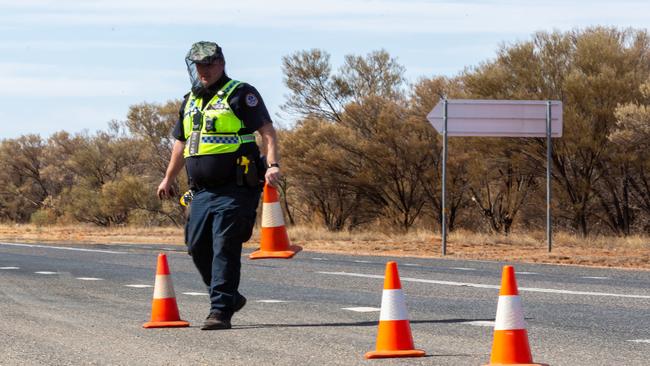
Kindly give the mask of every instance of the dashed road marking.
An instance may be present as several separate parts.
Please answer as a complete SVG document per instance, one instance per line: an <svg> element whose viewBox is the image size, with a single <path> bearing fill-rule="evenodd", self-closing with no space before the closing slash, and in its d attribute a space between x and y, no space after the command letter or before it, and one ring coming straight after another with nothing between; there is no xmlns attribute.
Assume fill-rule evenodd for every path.
<svg viewBox="0 0 650 366"><path fill-rule="evenodd" d="M377 312L381 310L380 308L370 307L350 307L348 308L342 308L343 310L347 310L357 312Z"/></svg>
<svg viewBox="0 0 650 366"><path fill-rule="evenodd" d="M462 324L466 324L474 326L493 327L494 327L495 323L494 321L468 321L466 322L462 322Z"/></svg>
<svg viewBox="0 0 650 366"><path fill-rule="evenodd" d="M127 285L123 285L126 287L137 288L149 288L153 287L152 285L144 284L131 284Z"/></svg>
<svg viewBox="0 0 650 366"><path fill-rule="evenodd" d="M265 300L258 300L255 302L262 303L286 303L290 301L281 300L271 299L267 299Z"/></svg>
<svg viewBox="0 0 650 366"><path fill-rule="evenodd" d="M539 273L534 272L518 271L514 273L517 273L515 274L531 275L538 275Z"/></svg>
<svg viewBox="0 0 650 366"><path fill-rule="evenodd" d="M409 263L404 263L401 265L406 266L420 266L419 264Z"/></svg>
<svg viewBox="0 0 650 366"><path fill-rule="evenodd" d="M457 267L451 267L451 269L466 271L473 271L477 269L473 268Z"/></svg>
<svg viewBox="0 0 650 366"><path fill-rule="evenodd" d="M354 260L355 263L372 263L371 261L363 260Z"/></svg>
<svg viewBox="0 0 650 366"><path fill-rule="evenodd" d="M184 292L181 294L192 296L206 296L210 294L203 292L202 292Z"/></svg>
<svg viewBox="0 0 650 366"><path fill-rule="evenodd" d="M643 343L649 343L650 345L650 339L637 339L635 340L628 340L628 342Z"/></svg>
<svg viewBox="0 0 650 366"><path fill-rule="evenodd" d="M114 251L104 250L91 249L81 248L61 247L55 246L37 245L31 244L4 243L0 242L0 245L13 246L24 247L43 248L48 249L69 250L73 251L94 252L98 253L119 254L127 254L127 252Z"/></svg>
<svg viewBox="0 0 650 366"><path fill-rule="evenodd" d="M325 258L315 257L310 259L313 259L311 260L321 261L325 261L329 260Z"/></svg>
<svg viewBox="0 0 650 366"><path fill-rule="evenodd" d="M75 279L86 281L99 281L104 280L100 278L88 277L78 277Z"/></svg>
<svg viewBox="0 0 650 366"><path fill-rule="evenodd" d="M520 291L547 293L568 294L576 295L597 296L602 296L626 298L650 299L650 295L644 295L622 294L595 292L577 291L543 288L538 288L518 287ZM407 282L412 282L454 286L462 286L478 288L495 289L499 289L501 286L495 285L448 281L432 280L406 277L402 277L400 281ZM315 272L321 274L356 277L381 279L385 279L383 275L374 275L346 272Z"/></svg>
<svg viewBox="0 0 650 366"><path fill-rule="evenodd" d="M0 267L0 270L11 270L20 269L19 267Z"/></svg>
<svg viewBox="0 0 650 366"><path fill-rule="evenodd" d="M53 275L58 273L59 272L45 271L38 271L33 273L37 274L48 275Z"/></svg>
<svg viewBox="0 0 650 366"><path fill-rule="evenodd" d="M589 279L609 279L609 277L597 276L583 276L580 278Z"/></svg>

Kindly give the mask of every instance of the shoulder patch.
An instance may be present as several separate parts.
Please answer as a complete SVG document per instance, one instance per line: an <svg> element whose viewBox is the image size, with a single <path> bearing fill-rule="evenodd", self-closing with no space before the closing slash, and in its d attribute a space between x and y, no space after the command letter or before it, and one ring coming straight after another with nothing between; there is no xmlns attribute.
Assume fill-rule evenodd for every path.
<svg viewBox="0 0 650 366"><path fill-rule="evenodd" d="M258 105L259 102L257 97L252 93L248 93L245 97L246 104L250 107L254 107Z"/></svg>

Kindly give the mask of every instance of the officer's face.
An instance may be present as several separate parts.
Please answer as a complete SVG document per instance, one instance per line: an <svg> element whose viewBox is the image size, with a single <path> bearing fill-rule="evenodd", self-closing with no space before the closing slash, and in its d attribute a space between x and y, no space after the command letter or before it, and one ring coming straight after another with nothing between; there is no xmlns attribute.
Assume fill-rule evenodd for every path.
<svg viewBox="0 0 650 366"><path fill-rule="evenodd" d="M215 63L211 64L196 64L197 69L199 77L199 81L206 87L211 85L217 81L223 74L225 63L221 60Z"/></svg>

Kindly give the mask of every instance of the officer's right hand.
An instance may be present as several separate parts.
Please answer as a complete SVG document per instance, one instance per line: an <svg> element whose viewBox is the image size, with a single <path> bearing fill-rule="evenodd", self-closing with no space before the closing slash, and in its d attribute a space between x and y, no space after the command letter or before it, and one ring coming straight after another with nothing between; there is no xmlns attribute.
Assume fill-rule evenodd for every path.
<svg viewBox="0 0 650 366"><path fill-rule="evenodd" d="M172 185L165 177L158 187L157 192L159 199L171 198L174 196L174 192L172 186Z"/></svg>

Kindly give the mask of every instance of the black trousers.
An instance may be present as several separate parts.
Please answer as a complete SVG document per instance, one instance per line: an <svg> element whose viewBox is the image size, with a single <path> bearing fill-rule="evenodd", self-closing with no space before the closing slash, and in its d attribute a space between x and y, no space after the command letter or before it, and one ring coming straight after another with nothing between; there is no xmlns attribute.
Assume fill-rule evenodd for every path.
<svg viewBox="0 0 650 366"><path fill-rule="evenodd" d="M260 197L260 190L246 187L240 187L233 184L215 188L198 190L195 194L190 207L190 212L186 227L186 243L195 265L209 290L211 305L211 312L219 312L223 314L232 315L234 306L239 295L238 289L240 281L242 244L250 239L256 218L256 211Z"/></svg>

